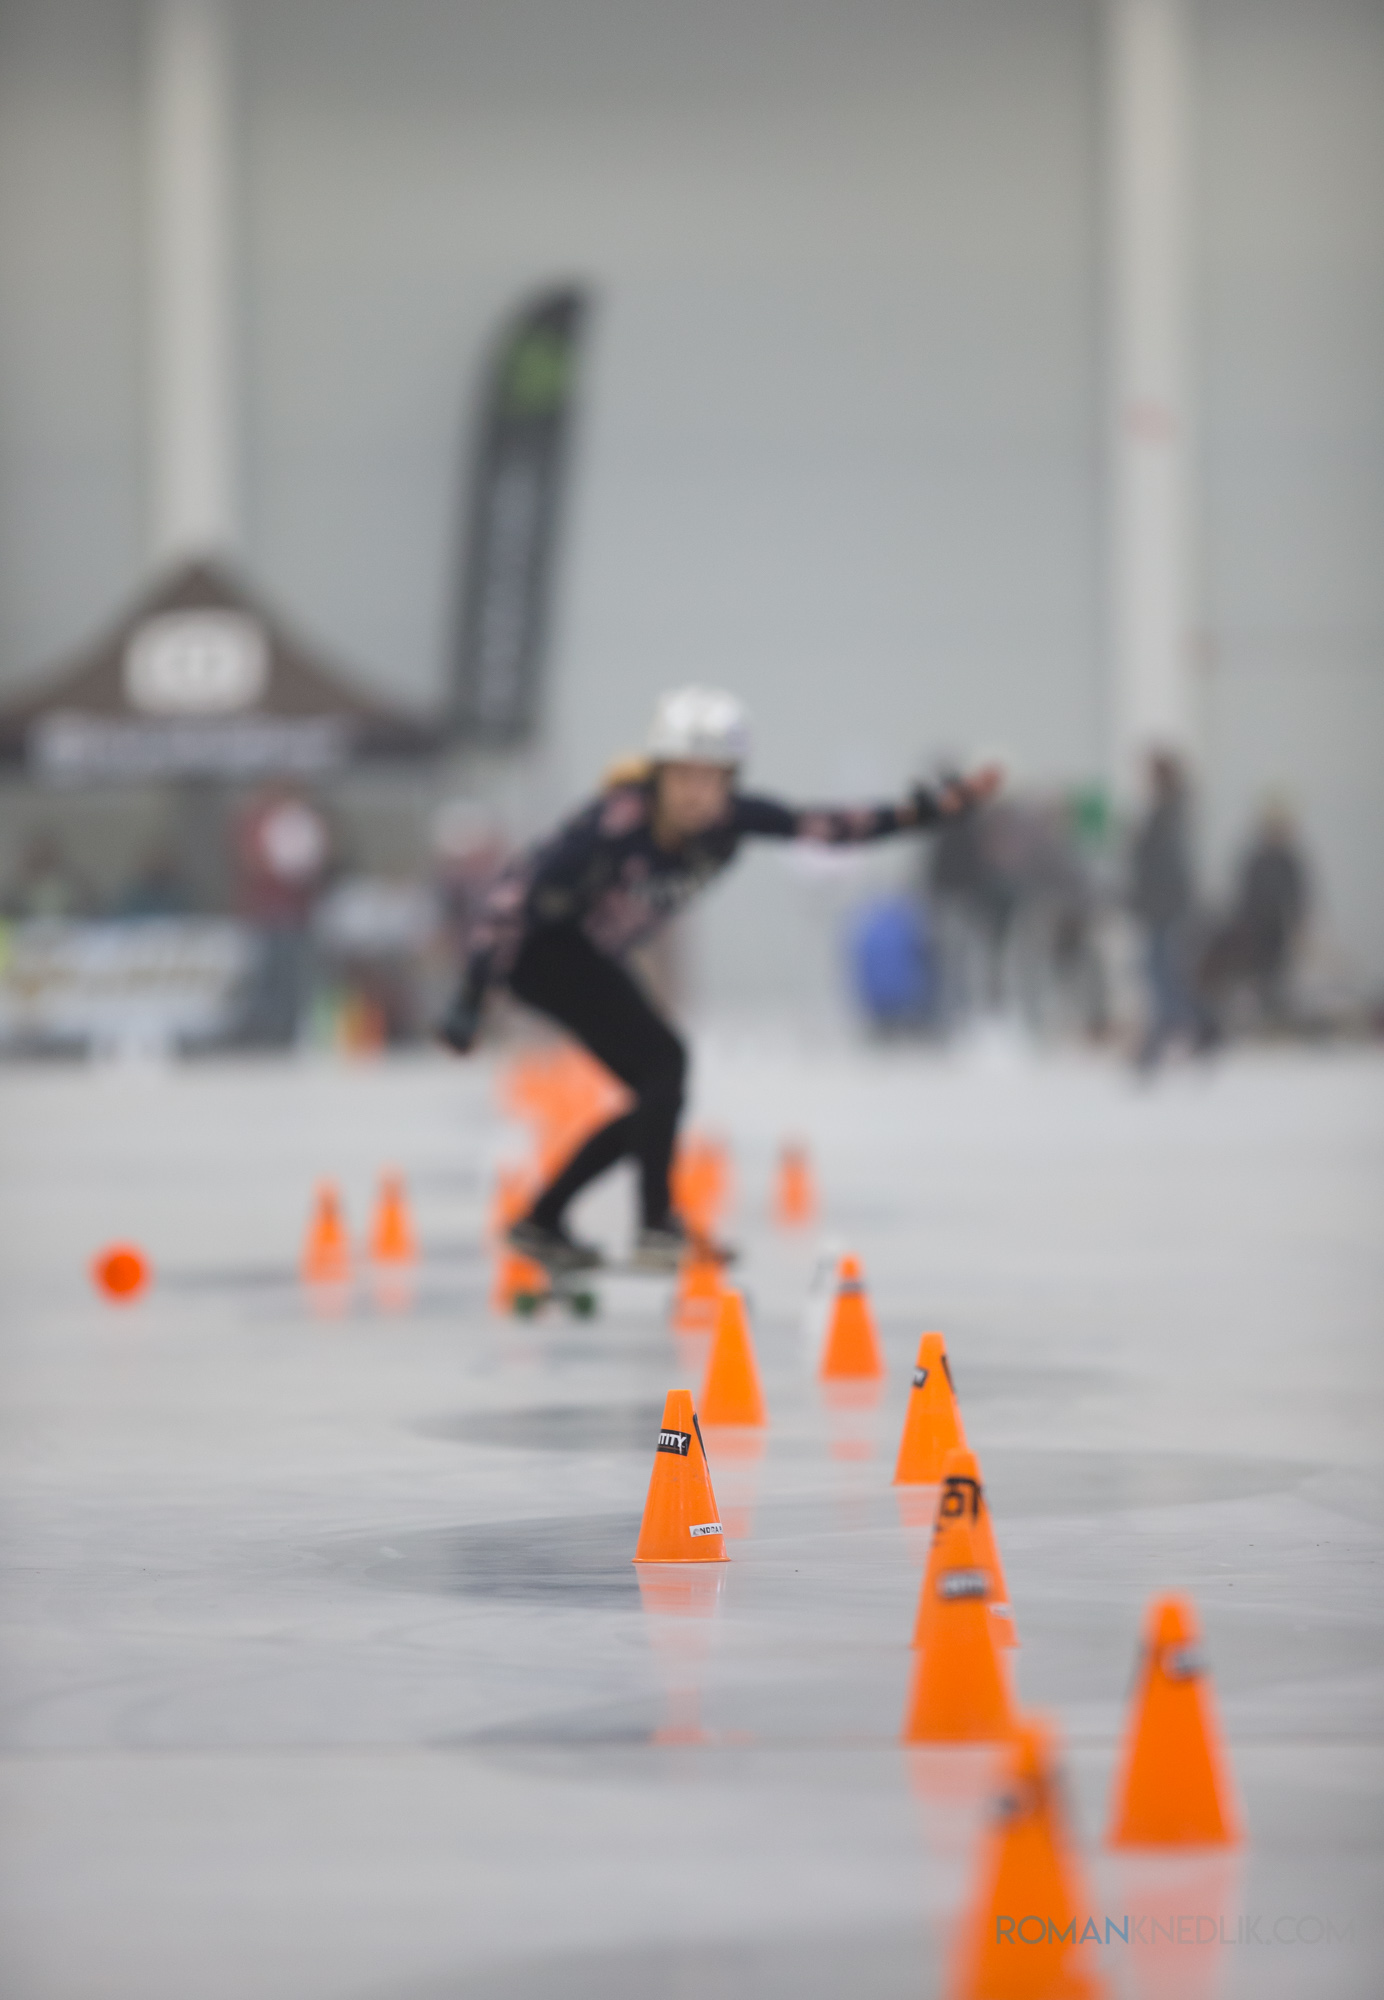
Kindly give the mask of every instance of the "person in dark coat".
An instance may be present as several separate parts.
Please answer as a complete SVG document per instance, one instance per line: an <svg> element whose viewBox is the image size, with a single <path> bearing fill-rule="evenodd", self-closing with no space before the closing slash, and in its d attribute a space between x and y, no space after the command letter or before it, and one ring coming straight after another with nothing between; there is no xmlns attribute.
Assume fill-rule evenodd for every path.
<svg viewBox="0 0 1384 2000"><path fill-rule="evenodd" d="M1181 761L1170 751L1158 750L1148 760L1150 806L1135 832L1130 865L1129 906L1143 933L1147 1018L1136 1056L1137 1068L1152 1072L1173 1043L1181 1039L1202 1048L1210 1038L1194 984L1194 957L1197 898L1191 849L1189 788Z"/></svg>
<svg viewBox="0 0 1384 2000"><path fill-rule="evenodd" d="M1290 811L1278 800L1265 807L1242 861L1227 929L1230 983L1250 988L1261 1020L1272 1027L1286 1026L1291 1014L1289 985L1294 953L1310 908L1310 880Z"/></svg>

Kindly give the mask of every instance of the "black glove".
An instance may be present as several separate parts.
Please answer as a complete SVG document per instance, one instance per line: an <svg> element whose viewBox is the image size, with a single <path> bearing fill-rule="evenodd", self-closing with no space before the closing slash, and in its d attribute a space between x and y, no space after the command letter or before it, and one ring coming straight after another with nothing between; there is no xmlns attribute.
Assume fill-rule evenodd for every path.
<svg viewBox="0 0 1384 2000"><path fill-rule="evenodd" d="M914 817L914 824L920 828L929 828L934 826L948 814L943 802L946 785L935 787L918 784L913 787L909 795L909 801Z"/></svg>
<svg viewBox="0 0 1384 2000"><path fill-rule="evenodd" d="M481 1013L480 996L473 993L468 985L463 985L436 1031L438 1039L455 1052L464 1055L472 1052L479 1034Z"/></svg>
<svg viewBox="0 0 1384 2000"><path fill-rule="evenodd" d="M960 773L948 772L943 774L934 787L916 786L911 795L919 826L931 826L941 822L951 822L968 815L990 796L993 786L986 784L982 790Z"/></svg>

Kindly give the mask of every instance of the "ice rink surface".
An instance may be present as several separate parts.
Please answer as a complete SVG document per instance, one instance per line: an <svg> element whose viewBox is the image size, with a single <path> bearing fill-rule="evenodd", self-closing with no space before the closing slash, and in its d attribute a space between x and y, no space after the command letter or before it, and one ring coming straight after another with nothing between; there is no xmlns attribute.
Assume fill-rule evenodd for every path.
<svg viewBox="0 0 1384 2000"><path fill-rule="evenodd" d="M482 1233L495 1161L525 1148L498 1112L491 1062L272 1063L7 1072L0 1079L4 1174L0 1986L6 2000L678 2000L926 1996L940 1991L948 1927L966 1895L984 1795L983 1753L906 1753L898 1747L923 1540L888 1484L918 1334L944 1330L969 1431L984 1467L1016 1610L1020 1697L1059 1720L1095 1911L1214 1915L1228 1942L1147 1953L1112 1941L1100 1960L1117 1996L1351 1996L1384 1994L1381 1481L1384 1059L1362 1052L1244 1054L1142 1090L1105 1060L962 1057L723 1039L699 1049L697 1117L734 1145L740 1235L772 1425L759 1460L708 1442L732 1559L692 1599L671 1601L630 1564L665 1390L699 1384L704 1348L669 1334L661 1286L613 1282L599 1321L494 1317ZM1099 1848L1142 1606L1165 1588L1195 1596L1251 1837L1241 1856L1117 1861ZM810 1139L825 1196L825 1237L863 1256L891 1367L875 1409L829 1409L814 1379L806 1296L814 1250L767 1220L773 1153L793 1133ZM338 1175L358 1230L382 1167L406 1172L426 1253L408 1299L361 1284L339 1312L305 1301L294 1268L314 1180ZM85 1276L92 1251L124 1235L149 1249L159 1282L134 1308L101 1304ZM614 1186L584 1219L617 1243L629 1189Z"/></svg>

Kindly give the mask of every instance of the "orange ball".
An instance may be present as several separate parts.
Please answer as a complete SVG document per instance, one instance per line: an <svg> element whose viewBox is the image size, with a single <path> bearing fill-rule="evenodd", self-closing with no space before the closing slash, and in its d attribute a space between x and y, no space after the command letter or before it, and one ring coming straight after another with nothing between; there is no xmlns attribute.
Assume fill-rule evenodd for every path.
<svg viewBox="0 0 1384 2000"><path fill-rule="evenodd" d="M151 1273L148 1260L136 1246L118 1243L103 1250L93 1261L92 1274L97 1288L109 1299L116 1302L128 1302L138 1296L149 1284Z"/></svg>

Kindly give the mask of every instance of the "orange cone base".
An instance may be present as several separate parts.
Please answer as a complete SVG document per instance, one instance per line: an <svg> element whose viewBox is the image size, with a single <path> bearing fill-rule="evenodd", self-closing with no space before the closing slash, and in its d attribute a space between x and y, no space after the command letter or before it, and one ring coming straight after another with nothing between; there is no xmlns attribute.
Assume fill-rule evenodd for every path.
<svg viewBox="0 0 1384 2000"><path fill-rule="evenodd" d="M1204 1661L1195 1609L1188 1600L1172 1597L1153 1602L1146 1621L1144 1653L1132 1702L1131 1721L1116 1789L1115 1808L1108 1840L1112 1846L1184 1846L1237 1844L1242 1837Z"/></svg>
<svg viewBox="0 0 1384 2000"><path fill-rule="evenodd" d="M923 1652L916 1663L902 1741L912 1744L990 1742L1006 1740L1013 1732L1015 1718L1012 1699L1003 1667L996 1653L994 1638L965 1647L967 1662L941 1657L935 1643Z"/></svg>
<svg viewBox="0 0 1384 2000"><path fill-rule="evenodd" d="M668 1392L634 1562L639 1563L702 1563L727 1561L723 1532L700 1431L689 1390L676 1390Z"/></svg>
<svg viewBox="0 0 1384 2000"><path fill-rule="evenodd" d="M979 1559L977 1539L965 1515L943 1522L945 1555L926 1581L919 1619L924 1629L923 1647L915 1666L902 1739L908 1743L973 1742L1004 1739L1013 1735L1016 1719L1006 1670L1001 1657L990 1606L995 1600L995 1578Z"/></svg>

